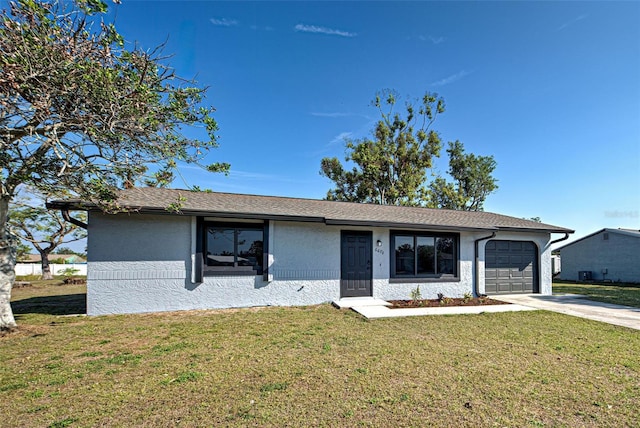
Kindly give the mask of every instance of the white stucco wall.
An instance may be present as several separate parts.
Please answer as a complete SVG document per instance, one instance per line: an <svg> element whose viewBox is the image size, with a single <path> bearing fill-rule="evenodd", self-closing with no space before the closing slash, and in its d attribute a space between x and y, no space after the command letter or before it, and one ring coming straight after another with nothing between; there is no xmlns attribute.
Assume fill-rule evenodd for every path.
<svg viewBox="0 0 640 428"><path fill-rule="evenodd" d="M182 309L186 306L185 299L193 299L186 291L191 283L189 278L191 270L190 253L190 229L191 221L190 217L129 214L108 215L90 212L88 234L87 309L89 315L159 311Z"/></svg>
<svg viewBox="0 0 640 428"><path fill-rule="evenodd" d="M604 279L613 281L632 282L640 282L640 238L621 234L614 232L608 232L608 240L603 240L603 231L592 236L561 249L562 268L560 275L561 279L574 281L578 280L578 272L583 271L591 271L593 280L600 281ZM603 276L602 269L607 269L607 274Z"/></svg>
<svg viewBox="0 0 640 428"><path fill-rule="evenodd" d="M385 231L385 238L383 241L382 254L380 258L384 266L383 274L378 279L374 279L374 284L373 293L375 297L388 300L395 300L410 299L412 291L419 287L421 296L426 299L436 299L440 293L447 297L462 297L466 292L473 293L473 270L472 272L474 254L473 249L473 234L467 233L460 234L460 247L459 280L451 281L431 281L397 282L389 279L391 255L390 253L393 249L389 248L390 236L390 231Z"/></svg>
<svg viewBox="0 0 640 428"><path fill-rule="evenodd" d="M192 269L194 245L193 218L186 216L125 214L111 215L89 213L87 310L89 315L275 305L282 306L316 304L340 299L340 230L367 230L373 233L373 296L385 299L407 299L418 285L424 298L436 298L439 292L448 297L460 297L466 292L473 292L474 240L487 233L461 233L460 240L459 281L443 282L396 283L389 280L390 258L390 230L382 228L373 228L328 226L316 223L270 222L269 245L270 250L269 281L264 281L262 276L206 276L201 284L195 284L192 279ZM545 295L551 292L550 250L543 249L549 239L547 234L499 234L496 239L534 240L540 249L541 290ZM481 291L484 291L484 240L480 245L481 264L480 269ZM375 246L378 239L384 244L380 247Z"/></svg>

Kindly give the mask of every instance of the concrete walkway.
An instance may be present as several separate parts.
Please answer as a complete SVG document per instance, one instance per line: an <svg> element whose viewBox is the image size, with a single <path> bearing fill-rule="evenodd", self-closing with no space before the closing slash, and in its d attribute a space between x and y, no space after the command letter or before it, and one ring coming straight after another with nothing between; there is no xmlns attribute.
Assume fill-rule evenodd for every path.
<svg viewBox="0 0 640 428"><path fill-rule="evenodd" d="M493 298L528 307L556 312L589 319L640 330L640 308L604 303L586 299L585 296L572 294L546 296L531 294L526 295L507 295L493 296Z"/></svg>
<svg viewBox="0 0 640 428"><path fill-rule="evenodd" d="M475 314L497 312L529 311L537 309L531 307L517 304L505 305L463 306L441 307L415 308L407 308L389 309L391 304L383 300L370 297L363 297L359 298L343 298L333 302L334 306L341 308L349 308L369 319L415 316L438 315Z"/></svg>

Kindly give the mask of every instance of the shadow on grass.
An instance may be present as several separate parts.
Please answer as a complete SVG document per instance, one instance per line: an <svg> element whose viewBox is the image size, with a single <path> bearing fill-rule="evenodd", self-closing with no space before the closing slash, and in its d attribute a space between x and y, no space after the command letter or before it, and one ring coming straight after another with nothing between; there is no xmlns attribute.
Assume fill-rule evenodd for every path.
<svg viewBox="0 0 640 428"><path fill-rule="evenodd" d="M17 315L24 314L32 314L65 315L86 314L86 294L80 294L58 295L51 296L33 297L11 302L13 313Z"/></svg>

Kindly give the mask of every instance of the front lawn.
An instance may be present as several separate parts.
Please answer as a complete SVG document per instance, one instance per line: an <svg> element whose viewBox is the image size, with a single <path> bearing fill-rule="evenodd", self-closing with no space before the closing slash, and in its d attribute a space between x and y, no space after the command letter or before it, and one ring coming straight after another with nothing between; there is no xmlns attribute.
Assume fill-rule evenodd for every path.
<svg viewBox="0 0 640 428"><path fill-rule="evenodd" d="M553 294L563 294L567 293L576 294L581 294L586 296L590 299L603 302L638 307L640 307L640 286L636 285L611 283L603 284L593 284L566 282L555 281L553 284Z"/></svg>
<svg viewBox="0 0 640 428"><path fill-rule="evenodd" d="M44 286L38 290L19 289L14 291L14 309L22 330L0 338L0 410L3 426L390 426L635 426L640 417L640 333L634 330L543 311L475 315L414 317L367 321L351 311L325 305L296 308L272 308L97 317L51 315L33 300L50 294L63 307L49 308L52 313L73 313L82 290L66 286Z"/></svg>

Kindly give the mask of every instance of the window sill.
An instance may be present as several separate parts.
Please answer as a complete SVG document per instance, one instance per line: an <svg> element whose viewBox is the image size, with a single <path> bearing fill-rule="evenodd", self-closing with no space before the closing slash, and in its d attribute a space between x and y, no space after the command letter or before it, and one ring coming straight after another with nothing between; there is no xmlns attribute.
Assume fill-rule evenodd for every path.
<svg viewBox="0 0 640 428"><path fill-rule="evenodd" d="M400 284L405 283L431 283L454 282L459 282L461 281L460 277L453 277L455 276L446 277L403 277L389 278L389 283L391 284L396 283Z"/></svg>
<svg viewBox="0 0 640 428"><path fill-rule="evenodd" d="M218 276L259 276L263 274L253 269L241 269L233 268L213 269L209 268L204 270L203 274L205 277Z"/></svg>

